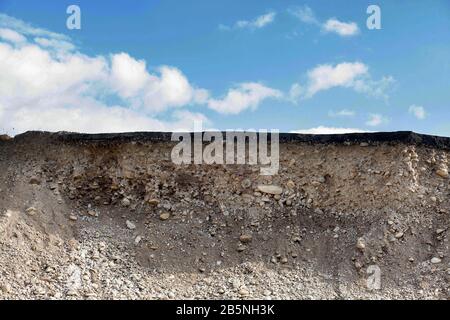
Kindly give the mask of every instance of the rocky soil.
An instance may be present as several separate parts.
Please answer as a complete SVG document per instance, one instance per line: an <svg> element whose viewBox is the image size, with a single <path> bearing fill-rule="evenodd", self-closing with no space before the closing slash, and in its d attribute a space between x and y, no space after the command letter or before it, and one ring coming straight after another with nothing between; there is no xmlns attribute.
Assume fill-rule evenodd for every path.
<svg viewBox="0 0 450 320"><path fill-rule="evenodd" d="M411 133L377 135L369 134L330 136L308 136L286 135L281 137L279 174L271 177L259 175L259 167L244 165L174 165L169 155L174 144L166 134L86 135L32 132L11 139L3 135L0 141L0 299L450 299L450 254L449 250L450 194L449 162L450 156L450 139L421 136ZM368 286L374 266L380 271L380 288Z"/></svg>

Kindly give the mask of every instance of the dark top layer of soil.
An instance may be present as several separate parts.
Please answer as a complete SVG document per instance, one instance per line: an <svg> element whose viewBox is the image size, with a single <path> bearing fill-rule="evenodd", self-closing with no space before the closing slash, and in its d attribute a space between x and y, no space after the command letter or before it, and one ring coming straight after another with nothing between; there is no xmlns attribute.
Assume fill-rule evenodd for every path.
<svg viewBox="0 0 450 320"><path fill-rule="evenodd" d="M387 143L394 144L398 143L411 144L419 146L425 146L442 149L450 149L450 137L444 137L421 134L409 131L399 131L397 132L354 133L344 134L335 134L313 135L306 134L284 133L279 133L279 139L281 143L292 142L296 142L316 144L321 144L366 143L373 145L381 143ZM171 141L172 132L142 132L120 133L92 134L86 134L63 132L55 133L32 131L15 136L14 140L23 138L38 137L55 138L59 141L69 143L116 143L136 141L158 141L162 142L167 141ZM270 132L267 140L270 141ZM225 131L222 136L225 138Z"/></svg>

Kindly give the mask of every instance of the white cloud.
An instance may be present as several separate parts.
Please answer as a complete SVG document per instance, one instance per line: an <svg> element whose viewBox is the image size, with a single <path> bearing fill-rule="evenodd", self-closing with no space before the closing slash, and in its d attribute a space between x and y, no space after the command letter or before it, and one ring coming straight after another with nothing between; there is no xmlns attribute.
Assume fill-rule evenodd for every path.
<svg viewBox="0 0 450 320"><path fill-rule="evenodd" d="M208 102L208 107L220 113L227 114L237 114L247 109L255 110L263 100L270 98L281 98L283 94L279 91L265 86L259 83L248 82L240 84L236 87L229 90L225 97L221 99L210 99Z"/></svg>
<svg viewBox="0 0 450 320"><path fill-rule="evenodd" d="M288 11L295 16L301 21L304 23L311 24L320 24L313 11L310 7L305 5L306 6L299 7L292 9Z"/></svg>
<svg viewBox="0 0 450 320"><path fill-rule="evenodd" d="M67 55L60 59L55 59L50 52L32 44L28 44L15 48L7 44L0 42L0 82L0 98L9 102L8 104L14 106L19 106L31 101L64 94L68 92L85 92L92 86L94 82L101 81L107 70L107 64L104 58L99 57L93 58L80 54Z"/></svg>
<svg viewBox="0 0 450 320"><path fill-rule="evenodd" d="M46 37L54 39L70 41L70 38L62 34L55 33L44 29L34 27L31 25L23 21L7 15L0 12L0 27L9 28L14 30L19 33L23 35L39 37Z"/></svg>
<svg viewBox="0 0 450 320"><path fill-rule="evenodd" d="M331 117L351 117L355 116L355 111L346 109L343 109L336 112L332 110L329 111L328 114Z"/></svg>
<svg viewBox="0 0 450 320"><path fill-rule="evenodd" d="M150 78L150 76L146 69L146 63L142 60L137 60L131 57L126 53L120 53L112 56L111 77L112 86L116 89L121 96L127 98L136 95L141 90L142 90Z"/></svg>
<svg viewBox="0 0 450 320"><path fill-rule="evenodd" d="M323 30L327 32L332 32L336 33L341 36L346 37L357 35L359 31L358 25L354 22L342 22L334 18L333 18L326 21L323 26Z"/></svg>
<svg viewBox="0 0 450 320"><path fill-rule="evenodd" d="M308 81L304 98L310 98L319 92L337 87L350 88L358 92L367 94L379 98L388 99L387 91L394 80L391 76L381 78L383 79L377 81L372 79L370 75L368 66L360 62L345 62L335 65L326 64L318 66L307 72Z"/></svg>
<svg viewBox="0 0 450 320"><path fill-rule="evenodd" d="M167 66L158 67L159 75L152 75L145 89L145 96L143 102L145 108L150 111L160 112L171 107L181 107L189 104L204 103L208 94L205 89L197 89L192 86L184 74L178 68Z"/></svg>
<svg viewBox="0 0 450 320"><path fill-rule="evenodd" d="M317 127L308 129L303 129L291 131L291 133L308 134L338 134L353 133L357 133L368 132L363 130L355 128L342 128L332 127L321 126Z"/></svg>
<svg viewBox="0 0 450 320"><path fill-rule="evenodd" d="M42 47L47 48L55 49L59 54L63 54L66 52L71 51L75 49L75 47L71 42L63 40L56 39L37 37L33 39L35 40L34 41Z"/></svg>
<svg viewBox="0 0 450 320"><path fill-rule="evenodd" d="M0 27L7 22L13 32L6 32L7 42L0 40L0 130L15 134L28 130L63 130L87 132L110 132L144 130L148 131L163 130L170 130L192 126L191 121L201 119L206 124L209 120L201 114L180 110L175 112L166 120L154 118L155 115L172 107L182 107L188 104L206 103L209 97L207 90L194 87L177 67L163 66L156 68L154 74L147 71L145 61L135 59L124 53L107 56L90 57L77 51L68 37L33 27L15 18L0 14ZM36 36L28 41L25 35Z"/></svg>
<svg viewBox="0 0 450 320"><path fill-rule="evenodd" d="M158 68L155 73L151 74L147 71L145 60L137 60L124 53L112 55L111 78L111 83L121 97L129 100L132 105L136 107L144 107L148 112L158 113L172 107L180 107L185 105L198 103L202 104L206 102L209 96L207 90L203 89L198 89L191 85L188 79L179 69L169 66L162 66Z"/></svg>
<svg viewBox="0 0 450 320"><path fill-rule="evenodd" d="M323 32L328 33L335 33L343 37L355 36L355 35L359 34L359 29L358 25L354 22L342 22L335 18L331 18L324 22L321 22L316 16L311 8L307 6L303 6L294 9L290 9L289 12L299 19L303 23L314 25L320 28Z"/></svg>
<svg viewBox="0 0 450 320"><path fill-rule="evenodd" d="M302 86L298 83L293 83L289 91L289 100L295 104L297 104L299 99L300 99L304 92L304 90Z"/></svg>
<svg viewBox="0 0 450 320"><path fill-rule="evenodd" d="M371 114L370 113L369 118L366 122L366 125L374 127L383 124L387 123L389 121L387 118L380 114Z"/></svg>
<svg viewBox="0 0 450 320"><path fill-rule="evenodd" d="M8 129L14 128L13 133L18 133L30 130L61 131L69 131L89 133L123 132L142 131L192 131L194 121L202 121L204 126L208 126L210 122L204 115L197 113L192 113L185 110L179 113L177 111L173 113L171 121L165 121L145 116L135 111L119 106L107 106L93 100L76 97L74 101L67 101L66 107L60 107L53 104L50 106L40 104L36 106L19 108L9 115Z"/></svg>
<svg viewBox="0 0 450 320"><path fill-rule="evenodd" d="M0 38L10 42L19 43L24 42L26 41L26 37L25 37L19 33L13 30L5 28L0 28Z"/></svg>
<svg viewBox="0 0 450 320"><path fill-rule="evenodd" d="M321 65L313 69L308 72L308 80L307 97L311 97L320 91L326 90L335 87L350 87L354 86L355 80L359 77L368 73L368 67L362 63L358 62L352 63L345 62L334 66L328 64L324 65Z"/></svg>
<svg viewBox="0 0 450 320"><path fill-rule="evenodd" d="M78 50L69 37L34 27L15 18L0 13L0 28L4 29L7 24L10 31L3 31L0 43L0 130L15 134L28 130L63 130L87 132L100 132L173 130L179 128L191 128L193 120L200 120L208 125L208 120L203 114L190 112L182 108L194 105L204 105L221 113L236 114L247 109L256 109L261 102L269 98L278 98L282 96L281 92L256 82L242 83L233 88L221 99L210 98L208 90L193 85L183 73L176 67L165 65L149 70L145 61L136 59L124 52L110 55L88 56ZM273 20L274 14L257 18L254 22L254 27L261 27ZM166 113L173 108L177 110Z"/></svg>
<svg viewBox="0 0 450 320"><path fill-rule="evenodd" d="M425 119L425 118L427 114L424 107L423 106L411 105L408 110L410 114L414 115L417 119L421 120Z"/></svg>
<svg viewBox="0 0 450 320"><path fill-rule="evenodd" d="M269 12L269 13L259 16L252 20L242 20L238 21L231 27L224 25L223 24L219 25L219 29L223 30L240 29L248 28L249 29L259 29L264 27L271 23L275 20L276 13L274 12Z"/></svg>
<svg viewBox="0 0 450 320"><path fill-rule="evenodd" d="M387 91L391 88L394 83L395 85L395 79L391 76L384 76L379 80L373 80L368 74L368 76L355 80L352 87L355 91L369 95L378 98L383 99L387 102L389 98Z"/></svg>

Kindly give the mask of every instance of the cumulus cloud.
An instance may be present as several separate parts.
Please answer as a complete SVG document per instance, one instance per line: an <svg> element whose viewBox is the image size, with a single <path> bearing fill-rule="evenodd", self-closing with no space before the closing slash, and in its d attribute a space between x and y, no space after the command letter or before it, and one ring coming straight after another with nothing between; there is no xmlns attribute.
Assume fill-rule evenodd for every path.
<svg viewBox="0 0 450 320"><path fill-rule="evenodd" d="M363 130L355 128L342 128L334 127L318 126L318 127L307 129L303 129L291 131L291 133L308 134L338 134L353 133L357 133L368 132Z"/></svg>
<svg viewBox="0 0 450 320"><path fill-rule="evenodd" d="M274 12L269 12L269 13L261 15L257 17L252 20L240 20L236 22L233 26L219 25L219 29L223 30L242 29L246 28L249 29L259 29L264 27L271 23L275 20L276 13Z"/></svg>
<svg viewBox="0 0 450 320"><path fill-rule="evenodd" d="M227 94L221 99L210 99L208 102L208 107L220 113L227 114L237 114L247 109L255 110L263 100L270 98L281 98L282 94L281 91L267 87L259 83L249 82L245 83L242 83L235 87L229 90Z"/></svg>
<svg viewBox="0 0 450 320"><path fill-rule="evenodd" d="M366 125L369 126L375 127L386 123L389 122L389 119L380 114L370 114L368 120L366 121Z"/></svg>
<svg viewBox="0 0 450 320"><path fill-rule="evenodd" d="M92 57L79 52L68 37L37 28L11 17L0 14L1 37L0 44L0 129L12 134L35 129L55 131L60 130L91 132L124 131L145 130L149 131L188 128L189 121L200 120L208 124L208 119L203 115L180 110L164 116L164 120L156 118L158 114L171 108L177 108L199 103L206 104L209 97L207 90L195 87L179 69L171 66L159 66L152 72L148 71L145 61L136 59L124 53ZM8 23L8 29L2 27Z"/></svg>
<svg viewBox="0 0 450 320"><path fill-rule="evenodd" d="M0 28L0 38L4 40L16 43L26 42L26 38L22 35L19 33L7 28Z"/></svg>
<svg viewBox="0 0 450 320"><path fill-rule="evenodd" d="M34 100L44 99L51 96L56 96L65 94L69 92L77 92L81 93L88 90L94 82L100 81L105 77L107 70L107 64L105 59L101 57L92 58L81 54L69 54L60 59L56 59L50 52L38 46L29 43L18 47L14 47L5 43L0 43L0 83L0 99L8 101L12 107L21 105Z"/></svg>
<svg viewBox="0 0 450 320"><path fill-rule="evenodd" d="M190 104L205 103L208 97L208 92L204 89L198 89L191 85L186 76L177 68L168 66L163 66L158 68L159 75L151 75L150 79L145 88L145 94L143 102L143 106L148 110L160 112L170 107L180 107Z"/></svg>
<svg viewBox="0 0 450 320"><path fill-rule="evenodd" d="M112 86L118 93L123 98L127 99L130 103L136 107L142 107L151 112L161 112L171 107L179 107L190 104L203 103L207 101L209 95L207 90L195 88L181 71L175 67L167 66L158 67L152 74L147 71L145 60L137 60L131 57L126 53L112 54L111 76L110 80Z"/></svg>
<svg viewBox="0 0 450 320"><path fill-rule="evenodd" d="M352 63L344 62L346 63L341 63L335 66L331 65L321 65L313 69L308 72L308 87L306 96L311 97L320 91L326 90L335 87L349 87L354 86L355 80L362 75L366 75L368 71L368 67L362 63L358 62Z"/></svg>
<svg viewBox="0 0 450 320"><path fill-rule="evenodd" d="M269 98L277 98L282 96L281 92L256 82L241 83L230 89L224 97L216 99L212 98L207 90L192 84L184 73L174 66L164 65L149 69L145 61L135 58L124 52L107 55L91 56L84 54L78 50L69 37L32 26L15 18L0 13L0 130L15 134L28 130L61 130L91 132L108 132L146 130L146 131L184 129L191 127L195 119L208 125L209 121L203 114L188 112L186 108L195 105L203 105L218 112L228 114L236 114L247 109L256 109L261 102ZM273 15L258 17L252 24L256 27L262 27L273 19Z"/></svg>
<svg viewBox="0 0 450 320"><path fill-rule="evenodd" d="M357 92L362 93L379 98L388 99L387 92L394 80L391 76L385 77L379 80L373 80L369 72L368 66L360 62L344 62L336 65L326 64L320 65L312 69L307 72L307 82L303 89L297 82L291 88L291 99L296 100L303 98L310 98L322 91L338 87L347 88L351 88Z"/></svg>
<svg viewBox="0 0 450 320"><path fill-rule="evenodd" d="M360 31L358 25L354 22L343 22L335 18L331 18L323 22L318 19L313 11L310 7L305 5L305 6L295 8L288 11L302 22L308 24L314 25L321 29L325 33L334 33L340 36L344 37L348 37L357 35Z"/></svg>
<svg viewBox="0 0 450 320"><path fill-rule="evenodd" d="M425 118L427 114L424 107L423 106L411 105L408 110L410 114L411 114L418 119L421 120L425 119Z"/></svg>
<svg viewBox="0 0 450 320"><path fill-rule="evenodd" d="M332 32L336 33L341 36L346 37L357 35L359 31L358 25L354 22L342 22L334 18L333 18L326 21L323 26L323 30L326 32Z"/></svg>
<svg viewBox="0 0 450 320"><path fill-rule="evenodd" d="M143 60L137 60L131 57L126 53L120 53L112 56L111 75L111 81L112 85L122 97L128 98L138 94L144 87L149 80L150 76L146 68L146 62Z"/></svg>

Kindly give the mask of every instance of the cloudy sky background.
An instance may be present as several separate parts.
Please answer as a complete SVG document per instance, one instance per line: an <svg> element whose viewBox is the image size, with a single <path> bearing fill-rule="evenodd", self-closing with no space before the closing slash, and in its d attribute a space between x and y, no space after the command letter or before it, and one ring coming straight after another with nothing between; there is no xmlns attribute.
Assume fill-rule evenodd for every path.
<svg viewBox="0 0 450 320"><path fill-rule="evenodd" d="M424 133L450 136L450 1L378 1L382 14L382 30L368 30L366 25L368 1L244 1L171 0L159 1L20 1L0 0L0 133L15 134L30 130L98 132L193 130L193 120L201 120L205 129L278 129L285 132L328 133L411 130ZM82 15L82 30L66 29L66 8L72 4L80 5Z"/></svg>

